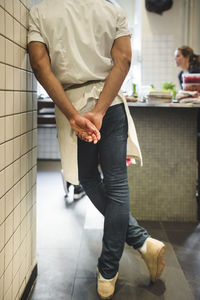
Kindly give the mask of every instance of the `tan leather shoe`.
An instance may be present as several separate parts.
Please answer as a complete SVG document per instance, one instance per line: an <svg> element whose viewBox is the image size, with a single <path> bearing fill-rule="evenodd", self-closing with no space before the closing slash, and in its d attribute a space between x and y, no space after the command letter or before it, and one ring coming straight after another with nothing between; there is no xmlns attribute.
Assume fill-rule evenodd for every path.
<svg viewBox="0 0 200 300"><path fill-rule="evenodd" d="M154 282L160 277L165 266L165 257L164 259L165 251L165 247L164 243L152 238L147 238L146 243L147 249L146 253L141 253L142 256L149 270L150 274L151 281Z"/></svg>
<svg viewBox="0 0 200 300"><path fill-rule="evenodd" d="M99 295L101 299L109 299L113 296L115 289L115 285L118 278L118 272L112 280L104 280L100 279L100 273L97 268L97 289L98 295Z"/></svg>

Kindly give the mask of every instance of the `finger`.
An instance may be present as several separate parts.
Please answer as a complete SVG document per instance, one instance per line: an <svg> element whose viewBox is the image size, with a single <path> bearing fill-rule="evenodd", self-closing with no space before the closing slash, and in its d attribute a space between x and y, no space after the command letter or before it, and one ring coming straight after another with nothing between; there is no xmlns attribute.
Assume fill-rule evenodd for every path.
<svg viewBox="0 0 200 300"><path fill-rule="evenodd" d="M96 134L92 132L84 132L83 134L84 138L85 138L90 141L92 141L96 139L97 139Z"/></svg>
<svg viewBox="0 0 200 300"><path fill-rule="evenodd" d="M93 133L92 137L93 135L93 139L97 140L98 142L101 138L101 136L99 131L98 131L94 133Z"/></svg>
<svg viewBox="0 0 200 300"><path fill-rule="evenodd" d="M90 135L94 134L96 136L97 140L100 140L100 133L99 131L93 123L89 120L87 120L86 125L87 129L87 133Z"/></svg>
<svg viewBox="0 0 200 300"><path fill-rule="evenodd" d="M96 137L97 135L97 139L100 140L101 139L101 135L99 131L98 130Z"/></svg>
<svg viewBox="0 0 200 300"><path fill-rule="evenodd" d="M98 140L95 134L93 132L92 137L93 142L98 141Z"/></svg>
<svg viewBox="0 0 200 300"><path fill-rule="evenodd" d="M87 120L86 125L86 126L88 130L86 131L96 132L97 134L98 130L97 127L89 120Z"/></svg>
<svg viewBox="0 0 200 300"><path fill-rule="evenodd" d="M92 140L93 140L91 136L86 136L88 137L84 137L84 140L87 142L92 142Z"/></svg>
<svg viewBox="0 0 200 300"><path fill-rule="evenodd" d="M88 133L81 133L79 136L81 139L87 142L92 142L93 140L92 136L87 134Z"/></svg>

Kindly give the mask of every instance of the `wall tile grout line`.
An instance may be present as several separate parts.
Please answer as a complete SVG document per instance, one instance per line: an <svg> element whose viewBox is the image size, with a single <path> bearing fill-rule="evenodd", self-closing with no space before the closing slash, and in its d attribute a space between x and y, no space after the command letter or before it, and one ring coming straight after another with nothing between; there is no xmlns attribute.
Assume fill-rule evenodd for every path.
<svg viewBox="0 0 200 300"><path fill-rule="evenodd" d="M37 113L36 96L37 90L35 78L31 69L27 53L27 39L28 25L29 1L10 0L12 1L1 1L0 10L1 17L0 40L0 46L3 50L0 55L0 66L1 72L4 75L0 83L0 127L1 125L0 140L0 179L1 183L0 188L0 233L1 237L0 244L0 298L7 299L18 299L22 296L36 263L36 192L37 152Z"/></svg>
<svg viewBox="0 0 200 300"><path fill-rule="evenodd" d="M24 71L28 73L29 73L33 74L32 70L28 70L23 68L17 67L19 66L14 66L5 62L0 61L0 63L6 66L9 66L14 68L17 69ZM10 91L10 89L8 89L5 91ZM0 90L2 90L1 88ZM14 89L13 91L15 91ZM37 92L36 90L35 92Z"/></svg>
<svg viewBox="0 0 200 300"><path fill-rule="evenodd" d="M24 24L19 21L19 20L14 17L16 16L14 16L7 10L0 5L0 7L2 7L6 13L7 13L16 21L22 26L26 29L27 29L26 25L25 27ZM24 7L28 10L25 6ZM21 15L21 12L20 13Z"/></svg>
<svg viewBox="0 0 200 300"><path fill-rule="evenodd" d="M16 42L5 35L1 33L0 32L0 36L4 37L7 41L8 40L14 44L18 46L24 50L26 50L26 53L29 53L27 51L27 47L24 47Z"/></svg>

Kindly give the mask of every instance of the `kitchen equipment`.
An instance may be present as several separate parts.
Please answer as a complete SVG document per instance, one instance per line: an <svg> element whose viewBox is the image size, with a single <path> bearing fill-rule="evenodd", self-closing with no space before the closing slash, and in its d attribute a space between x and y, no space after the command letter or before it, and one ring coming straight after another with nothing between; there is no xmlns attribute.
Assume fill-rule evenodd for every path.
<svg viewBox="0 0 200 300"><path fill-rule="evenodd" d="M182 76L183 78L183 84L200 84L200 74L198 73L188 73L184 74L184 72Z"/></svg>
<svg viewBox="0 0 200 300"><path fill-rule="evenodd" d="M185 91L196 91L200 92L200 74L196 73L193 73L189 74L183 74L183 84L182 84L184 92Z"/></svg>
<svg viewBox="0 0 200 300"><path fill-rule="evenodd" d="M151 91L148 95L148 103L155 104L164 103L168 103L172 102L172 94L171 92L157 91Z"/></svg>

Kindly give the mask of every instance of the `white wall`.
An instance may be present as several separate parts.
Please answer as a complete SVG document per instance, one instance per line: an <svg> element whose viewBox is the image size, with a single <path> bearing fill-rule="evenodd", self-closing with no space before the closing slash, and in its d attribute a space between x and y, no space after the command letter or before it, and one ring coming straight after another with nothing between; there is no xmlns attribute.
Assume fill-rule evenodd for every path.
<svg viewBox="0 0 200 300"><path fill-rule="evenodd" d="M200 1L198 0L190 0L189 3L189 32L188 41L190 46L194 49L195 53L200 54L200 36L199 32L200 28Z"/></svg>
<svg viewBox="0 0 200 300"><path fill-rule="evenodd" d="M133 18L134 10L134 4L135 6L134 0L116 0L117 4L118 2L120 6L125 10L130 27L131 26L132 26L134 22Z"/></svg>
<svg viewBox="0 0 200 300"><path fill-rule="evenodd" d="M36 168L37 146L37 113L36 82L32 73L28 59L28 55L26 51L27 25L27 17L29 9L29 0L1 0L0 3L0 106L0 299L20 299L33 270L36 264Z"/></svg>
<svg viewBox="0 0 200 300"><path fill-rule="evenodd" d="M164 81L171 81L177 84L177 88L179 89L177 75L179 71L174 64L174 52L177 47L186 44L191 46L195 52L200 53L200 37L199 33L200 23L200 0L173 0L173 5L171 9L166 11L161 15L147 11L145 7L145 0L118 0L119 5L124 8L127 14L130 27L133 27L133 58L133 75L134 81L140 82L140 76L141 78L141 84L144 85L154 84L158 90L160 89ZM140 62L140 68L137 67Z"/></svg>
<svg viewBox="0 0 200 300"><path fill-rule="evenodd" d="M145 3L146 2L142 1L142 31L142 84L145 85L153 84L157 89L161 89L163 81L172 82L176 83L178 88L178 82L177 77L178 69L176 69L174 62L174 51L177 47L182 45L184 40L184 19L185 13L183 0L175 0L171 9L166 11L161 15L147 11L145 7Z"/></svg>
<svg viewBox="0 0 200 300"><path fill-rule="evenodd" d="M174 0L172 8L166 11L161 15L160 15L156 13L148 12L145 7L145 2L141 0L142 6L142 30L144 35L166 34L172 34L176 37L177 43L181 42L183 37L184 19L184 0Z"/></svg>

